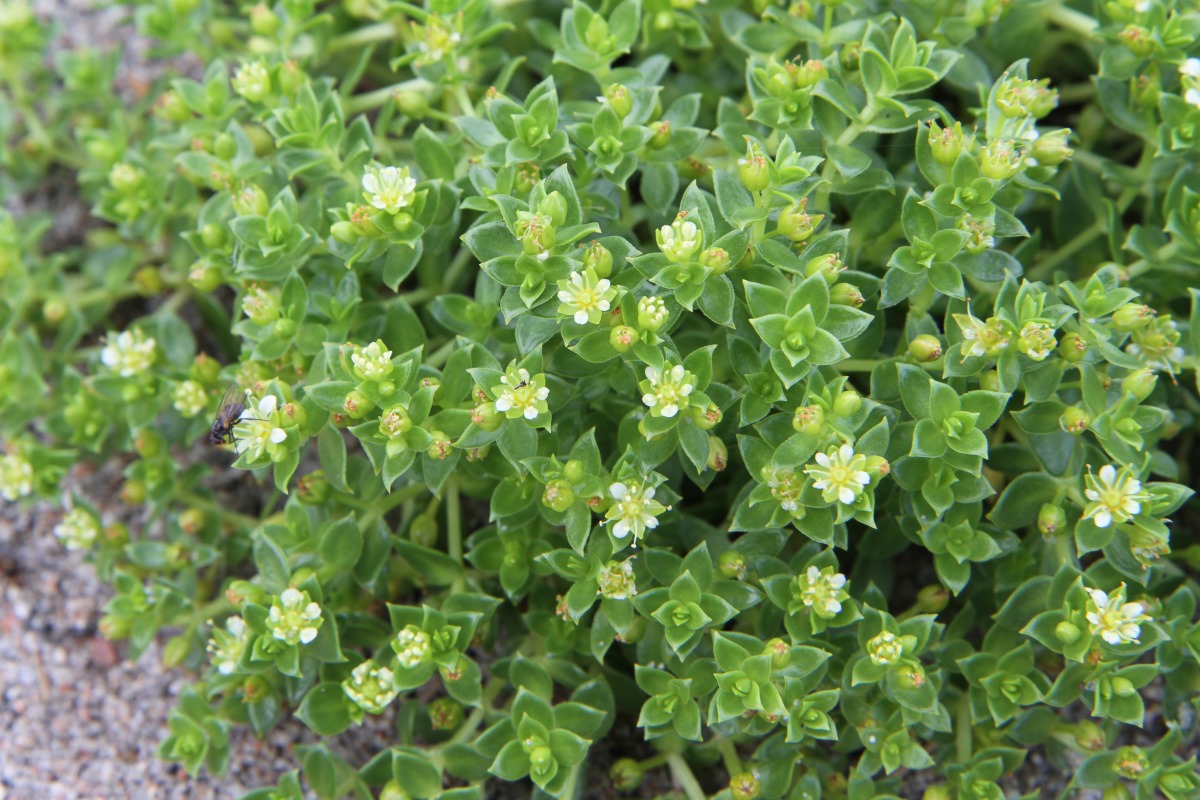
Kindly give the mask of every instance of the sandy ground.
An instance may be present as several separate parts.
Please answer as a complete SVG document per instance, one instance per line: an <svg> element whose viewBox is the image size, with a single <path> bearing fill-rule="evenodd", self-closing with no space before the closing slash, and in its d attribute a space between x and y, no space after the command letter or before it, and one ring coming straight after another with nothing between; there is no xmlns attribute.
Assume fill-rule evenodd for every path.
<svg viewBox="0 0 1200 800"><path fill-rule="evenodd" d="M0 732L0 800L66 800L76 798L232 798L259 786L272 784L296 762L289 752L294 743L316 739L299 723L282 724L261 743L244 730L235 730L229 773L220 780L204 775L192 782L178 766L158 759L154 751L166 731L167 716L179 693L195 677L183 670L163 670L157 644L135 662L125 660L125 645L104 640L96 629L104 604L113 593L79 554L65 552L52 533L61 513L54 504L42 502L23 510L12 503L0 510ZM107 489L99 475L79 487L95 499Z"/></svg>

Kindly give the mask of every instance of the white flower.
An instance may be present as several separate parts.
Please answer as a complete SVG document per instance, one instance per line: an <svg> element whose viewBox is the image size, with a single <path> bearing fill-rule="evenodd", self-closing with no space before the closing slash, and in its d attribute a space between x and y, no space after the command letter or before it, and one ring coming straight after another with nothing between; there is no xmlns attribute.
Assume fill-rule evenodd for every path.
<svg viewBox="0 0 1200 800"><path fill-rule="evenodd" d="M835 572L829 567L819 569L815 566L810 566L805 573L797 577L800 599L804 606L812 608L815 614L824 618L831 618L842 612L842 601L849 597L844 588L847 582L844 574Z"/></svg>
<svg viewBox="0 0 1200 800"><path fill-rule="evenodd" d="M1200 89L1193 87L1187 89L1184 94L1185 102L1195 107L1200 108Z"/></svg>
<svg viewBox="0 0 1200 800"><path fill-rule="evenodd" d="M156 353L156 340L146 336L140 329L126 330L110 339L101 352L100 359L104 365L122 377L131 377L147 370L153 365Z"/></svg>
<svg viewBox="0 0 1200 800"><path fill-rule="evenodd" d="M803 480L798 478L793 468L786 467L777 469L769 465L763 467L761 473L763 481L768 487L773 498L779 502L782 509L789 512L796 518L800 518L804 515L804 511L799 504L799 496L803 488Z"/></svg>
<svg viewBox="0 0 1200 800"><path fill-rule="evenodd" d="M620 562L609 561L597 575L598 593L605 598L615 600L625 600L637 595L637 589L633 571L633 557Z"/></svg>
<svg viewBox="0 0 1200 800"><path fill-rule="evenodd" d="M603 313L609 310L617 292L608 279L597 279L596 274L589 269L582 272L572 272L568 279L558 281L558 297L561 303L557 313L567 316L571 316L576 324L599 323Z"/></svg>
<svg viewBox="0 0 1200 800"><path fill-rule="evenodd" d="M398 693L393 684L393 674L391 670L377 664L372 660L367 660L353 670L350 677L343 681L342 685L345 693L351 700L366 712L374 714L382 713L385 707L393 701Z"/></svg>
<svg viewBox="0 0 1200 800"><path fill-rule="evenodd" d="M680 409L688 407L688 399L694 389L695 377L680 364L661 370L655 367L645 367L646 379L639 384L644 393L642 401L650 409L653 416L674 417Z"/></svg>
<svg viewBox="0 0 1200 800"><path fill-rule="evenodd" d="M1057 345L1054 329L1045 323L1034 321L1029 321L1023 326L1019 334L1018 343L1018 349L1034 361L1041 361L1048 357Z"/></svg>
<svg viewBox="0 0 1200 800"><path fill-rule="evenodd" d="M243 65L238 69L233 78L231 84L235 92L241 96L253 102L257 102L266 98L271 90L271 76L264 63L252 62Z"/></svg>
<svg viewBox="0 0 1200 800"><path fill-rule="evenodd" d="M656 233L657 243L664 254L672 263L685 263L703 247L703 237L702 233L694 222L684 220L681 214L672 224L662 226Z"/></svg>
<svg viewBox="0 0 1200 800"><path fill-rule="evenodd" d="M312 601L307 592L288 587L275 599L269 612L268 618L274 638L281 640L289 644L308 644L314 640L323 621L321 610L318 604Z"/></svg>
<svg viewBox="0 0 1200 800"><path fill-rule="evenodd" d="M393 166L368 168L362 179L365 199L375 208L394 214L411 205L415 199L416 180L411 177L407 167L399 168Z"/></svg>
<svg viewBox="0 0 1200 800"><path fill-rule="evenodd" d="M214 664L220 674L225 675L231 674L236 671L250 638L248 629L242 617L238 616L232 616L226 619L224 630L214 628L207 649L212 655Z"/></svg>
<svg viewBox="0 0 1200 800"><path fill-rule="evenodd" d="M277 409L277 397L269 394L263 396L252 410L249 406L241 415L241 419L233 430L235 449L238 454L249 453L251 460L257 460L266 453L271 445L278 445L286 440L287 432L276 424L274 419Z"/></svg>
<svg viewBox="0 0 1200 800"><path fill-rule="evenodd" d="M390 375L393 370L392 351L387 348L380 339L358 349L351 355L351 360L355 374L362 380L378 381Z"/></svg>
<svg viewBox="0 0 1200 800"><path fill-rule="evenodd" d="M81 550L90 549L100 534L100 525L94 514L82 508L76 507L67 513L60 523L54 529L54 534L64 545L68 550Z"/></svg>
<svg viewBox="0 0 1200 800"><path fill-rule="evenodd" d="M1124 582L1110 595L1102 590L1087 588L1089 599L1086 615L1092 634L1100 636L1108 644L1138 643L1141 631L1139 623L1152 619L1146 613L1146 607L1140 602L1126 603L1126 587Z"/></svg>
<svg viewBox="0 0 1200 800"><path fill-rule="evenodd" d="M842 504L847 505L853 504L861 495L871 479L866 470L866 457L860 454L856 454L850 444L844 444L839 448L832 448L826 453L819 453L815 455L816 466L811 465L805 468L805 473L815 478L813 486L822 491L825 502L831 502L835 499Z"/></svg>
<svg viewBox="0 0 1200 800"><path fill-rule="evenodd" d="M1182 75L1194 78L1200 79L1200 58L1192 57L1185 60L1179 67L1179 71Z"/></svg>
<svg viewBox="0 0 1200 800"><path fill-rule="evenodd" d="M878 665L888 665L896 663L903 654L903 644L900 638L891 632L885 630L866 642L866 650L872 662Z"/></svg>
<svg viewBox="0 0 1200 800"><path fill-rule="evenodd" d="M1107 528L1115 522L1120 523L1127 522L1142 511L1141 501L1146 499L1140 481L1133 477L1129 466L1123 466L1119 472L1113 465L1105 465L1099 471L1098 475L1093 475L1090 470L1085 477L1086 486L1085 495L1089 501L1084 512L1084 519L1092 519L1096 527Z"/></svg>
<svg viewBox="0 0 1200 800"><path fill-rule="evenodd" d="M431 639L428 633L414 625L410 624L400 631L392 642L392 646L397 654L397 659L402 666L409 669L417 667L429 660L432 655L432 646Z"/></svg>
<svg viewBox="0 0 1200 800"><path fill-rule="evenodd" d="M515 381L510 379L510 373L500 377L501 385L492 388L497 397L495 407L497 411L505 413L508 418L522 417L528 420L535 420L540 413L548 412L547 400L549 391L542 383L544 379L542 375L532 376L525 368L519 368L511 376Z"/></svg>
<svg viewBox="0 0 1200 800"><path fill-rule="evenodd" d="M964 338L961 349L964 357L979 356L995 356L1009 345L1009 336L1000 320L993 317L984 322L973 316L968 309L968 314L951 314L961 331Z"/></svg>
<svg viewBox="0 0 1200 800"><path fill-rule="evenodd" d="M0 492L6 500L13 501L32 493L34 473L33 467L22 455L11 453L0 457Z"/></svg>
<svg viewBox="0 0 1200 800"><path fill-rule="evenodd" d="M613 482L608 489L614 502L606 513L606 521L615 521L611 534L618 539L623 539L632 534L634 547L645 534L647 530L656 528L658 524L657 516L668 509L654 499L656 491L653 486L636 483Z"/></svg>
<svg viewBox="0 0 1200 800"><path fill-rule="evenodd" d="M176 387L173 393L173 404L175 409L186 418L193 418L203 413L207 409L208 397L202 384L193 380L185 380Z"/></svg>

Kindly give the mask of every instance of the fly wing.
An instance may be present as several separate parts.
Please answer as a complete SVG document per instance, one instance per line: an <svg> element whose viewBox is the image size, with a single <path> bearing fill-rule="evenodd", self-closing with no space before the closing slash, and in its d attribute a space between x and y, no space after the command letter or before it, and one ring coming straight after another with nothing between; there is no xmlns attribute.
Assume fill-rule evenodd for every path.
<svg viewBox="0 0 1200 800"><path fill-rule="evenodd" d="M245 395L235 382L226 389L217 410L217 419L231 425L236 422L245 409Z"/></svg>

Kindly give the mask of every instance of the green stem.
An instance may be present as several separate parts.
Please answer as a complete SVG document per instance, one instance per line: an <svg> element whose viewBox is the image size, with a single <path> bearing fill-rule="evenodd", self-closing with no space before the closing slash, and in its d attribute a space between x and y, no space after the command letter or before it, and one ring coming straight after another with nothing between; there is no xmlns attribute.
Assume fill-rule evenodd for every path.
<svg viewBox="0 0 1200 800"><path fill-rule="evenodd" d="M834 145L847 146L853 143L863 131L864 127L872 121L878 112L874 105L873 98L870 98L860 114L860 121L850 123L834 141ZM815 210L823 210L832 218L832 210L829 206L833 173L836 169L833 160L827 157L824 164L821 175L822 182L817 190L814 206Z"/></svg>
<svg viewBox="0 0 1200 800"><path fill-rule="evenodd" d="M441 367L457 347L456 339L452 339L432 353L425 360L425 365L435 368Z"/></svg>
<svg viewBox="0 0 1200 800"><path fill-rule="evenodd" d="M842 373L853 372L871 372L879 364L892 360L883 358L875 359L848 358L837 363L833 366ZM943 361L939 359L934 362L914 364L931 372L940 374L943 370Z"/></svg>
<svg viewBox="0 0 1200 800"><path fill-rule="evenodd" d="M677 753L667 754L667 763L675 781L682 789L688 800L707 800L707 795L701 787L688 765L681 755Z"/></svg>
<svg viewBox="0 0 1200 800"><path fill-rule="evenodd" d="M335 37L328 42L322 49L322 54L326 56L343 50L356 48L375 43L389 41L395 38L397 33L395 25L390 22L382 22L363 27Z"/></svg>
<svg viewBox="0 0 1200 800"><path fill-rule="evenodd" d="M1043 11L1043 15L1046 21L1076 33L1086 38L1091 36L1099 26L1098 22L1090 16L1062 5L1056 4L1046 7Z"/></svg>
<svg viewBox="0 0 1200 800"><path fill-rule="evenodd" d="M958 762L965 764L970 760L973 747L973 732L969 699L968 695L964 692L960 696L957 708L956 733L955 737L956 755Z"/></svg>
<svg viewBox="0 0 1200 800"><path fill-rule="evenodd" d="M823 32L821 44L822 57L828 56L832 50L832 42L831 42L834 17L834 9L832 4L826 2L824 12L824 19Z"/></svg>
<svg viewBox="0 0 1200 800"><path fill-rule="evenodd" d="M192 615L196 625L204 624L227 611L235 610L235 606L222 594L194 611Z"/></svg>
<svg viewBox="0 0 1200 800"><path fill-rule="evenodd" d="M446 293L452 292L463 272L469 264L473 255L466 247L462 247L455 256L445 274L445 278L443 282L443 291Z"/></svg>
<svg viewBox="0 0 1200 800"><path fill-rule="evenodd" d="M462 83L456 83L453 88L452 91L455 98L462 111L463 115L472 117L477 115L475 109L474 105L465 87Z"/></svg>
<svg viewBox="0 0 1200 800"><path fill-rule="evenodd" d="M400 505L429 491L428 487L421 483L407 485L393 491L385 497L377 501L367 512L360 521L360 527L365 529L371 526L389 512Z"/></svg>
<svg viewBox="0 0 1200 800"><path fill-rule="evenodd" d="M208 498L187 490L177 489L174 493L175 499L182 504L206 512L231 523L244 530L252 530L260 525L263 521L258 518L228 509Z"/></svg>
<svg viewBox="0 0 1200 800"><path fill-rule="evenodd" d="M1072 257L1079 251L1086 247L1103 234L1105 229L1103 221L1097 220L1094 224L1086 228L1047 258L1030 270L1028 277L1031 281L1041 279L1052 275L1055 268Z"/></svg>
<svg viewBox="0 0 1200 800"><path fill-rule="evenodd" d="M460 499L458 482L456 478L450 477L446 484L447 554L458 564L463 565L463 537ZM451 592L461 591L465 588L463 579L461 575L452 583Z"/></svg>
<svg viewBox="0 0 1200 800"><path fill-rule="evenodd" d="M716 740L716 746L721 755L726 768L731 778L741 774L744 771L742 762L737 752L733 741L723 737Z"/></svg>
<svg viewBox="0 0 1200 800"><path fill-rule="evenodd" d="M430 82L419 78L415 78L351 97L344 101L344 107L347 115L361 113L382 106L392 100L398 93L407 92L426 93L432 91L434 87Z"/></svg>

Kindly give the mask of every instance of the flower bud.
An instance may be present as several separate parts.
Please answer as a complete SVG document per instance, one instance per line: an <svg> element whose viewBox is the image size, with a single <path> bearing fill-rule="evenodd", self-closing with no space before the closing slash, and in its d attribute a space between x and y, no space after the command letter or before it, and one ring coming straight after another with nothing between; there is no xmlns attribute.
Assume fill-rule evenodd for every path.
<svg viewBox="0 0 1200 800"><path fill-rule="evenodd" d="M710 435L708 439L709 450L706 465L707 468L717 472L723 471L726 467L728 463L728 449L724 442L718 437Z"/></svg>
<svg viewBox="0 0 1200 800"><path fill-rule="evenodd" d="M548 217L551 223L555 227L565 224L568 207L567 203L562 194L557 191L551 191L540 203L538 207L538 213L545 217Z"/></svg>
<svg viewBox="0 0 1200 800"><path fill-rule="evenodd" d="M808 239L823 219L824 215L811 215L806 212L807 199L804 199L785 208L781 211L777 220L777 225L779 232L793 242L799 243Z"/></svg>
<svg viewBox="0 0 1200 800"><path fill-rule="evenodd" d="M380 434L389 439L397 439L412 430L413 424L407 409L402 405L396 405L391 407L381 415L379 427Z"/></svg>
<svg viewBox="0 0 1200 800"><path fill-rule="evenodd" d="M42 308L42 315L44 320L51 325L57 325L65 318L69 310L67 303L60 297L53 297L46 300Z"/></svg>
<svg viewBox="0 0 1200 800"><path fill-rule="evenodd" d="M1102 729L1094 722L1090 720L1084 720L1074 724L1074 742L1085 750L1098 751L1105 747L1106 739Z"/></svg>
<svg viewBox="0 0 1200 800"><path fill-rule="evenodd" d="M952 800L953 795L946 783L939 783L928 786L924 791L922 795L922 800Z"/></svg>
<svg viewBox="0 0 1200 800"><path fill-rule="evenodd" d="M1000 387L999 374L997 370L993 369L982 373L979 377L980 388L986 391L999 391Z"/></svg>
<svg viewBox="0 0 1200 800"><path fill-rule="evenodd" d="M1061 534L1065 532L1067 521L1065 513L1061 507L1048 503L1042 505L1037 518L1037 527L1044 537L1050 538Z"/></svg>
<svg viewBox="0 0 1200 800"><path fill-rule="evenodd" d="M1061 357L1068 362L1074 364L1080 363L1086 355L1088 350L1088 345L1085 339L1077 333L1068 333L1062 339L1059 345L1058 352Z"/></svg>
<svg viewBox="0 0 1200 800"><path fill-rule="evenodd" d="M170 638L164 647L162 654L162 663L164 667L171 669L179 666L186 661L191 651L191 642L189 638L183 635L177 635Z"/></svg>
<svg viewBox="0 0 1200 800"><path fill-rule="evenodd" d="M1137 693L1135 686L1128 678L1119 675L1111 678L1110 683L1113 694L1119 697L1127 697L1132 696Z"/></svg>
<svg viewBox="0 0 1200 800"><path fill-rule="evenodd" d="M623 325L613 328L610 332L610 343L615 350L619 353L623 353L627 352L638 342L639 338L638 332L633 328L627 325Z"/></svg>
<svg viewBox="0 0 1200 800"><path fill-rule="evenodd" d="M262 675L251 675L244 680L242 686L242 694L244 701L248 704L256 704L261 702L268 698L271 694L271 686L269 681Z"/></svg>
<svg viewBox="0 0 1200 800"><path fill-rule="evenodd" d="M950 594L941 584L933 584L924 587L918 592L916 605L922 613L937 613L945 609L949 602Z"/></svg>
<svg viewBox="0 0 1200 800"><path fill-rule="evenodd" d="M920 334L911 340L908 347L908 354L919 363L930 363L942 357L943 351L941 344L937 337L929 334Z"/></svg>
<svg viewBox="0 0 1200 800"><path fill-rule="evenodd" d="M1153 392L1157 384L1157 374L1149 368L1135 371L1122 379L1121 386L1122 393L1131 393L1140 402L1144 402Z"/></svg>
<svg viewBox="0 0 1200 800"><path fill-rule="evenodd" d="M380 793L379 800L412 800L412 797L397 780L393 779L386 783Z"/></svg>
<svg viewBox="0 0 1200 800"><path fill-rule="evenodd" d="M940 128L935 121L931 121L928 138L933 157L939 163L945 166L951 166L955 163L969 141L971 137L964 135L961 124L956 121L952 127Z"/></svg>
<svg viewBox="0 0 1200 800"><path fill-rule="evenodd" d="M567 480L559 478L551 480L547 483L542 498L542 503L549 508L560 513L565 512L575 503L576 496L571 485Z"/></svg>
<svg viewBox="0 0 1200 800"><path fill-rule="evenodd" d="M374 403L367 397L356 389L348 393L344 401L343 408L344 413L352 419L359 420L364 418L374 407Z"/></svg>
<svg viewBox="0 0 1200 800"><path fill-rule="evenodd" d="M435 516L426 512L414 518L409 528L408 535L409 539L415 543L424 547L431 547L436 544L439 536L439 527Z"/></svg>
<svg viewBox="0 0 1200 800"><path fill-rule="evenodd" d="M121 499L126 505L137 506L144 504L147 496L147 488L144 481L136 479L125 480L120 490L119 495Z"/></svg>
<svg viewBox="0 0 1200 800"><path fill-rule="evenodd" d="M447 434L439 430L430 431L433 440L426 450L427 454L432 458L436 460L443 460L450 456L452 448L452 442Z"/></svg>
<svg viewBox="0 0 1200 800"><path fill-rule="evenodd" d="M997 140L986 145L980 155L980 169L984 176L991 179L1001 181L1011 178L1020 170L1023 160L1023 155L1016 149L1011 141L1003 140Z"/></svg>
<svg viewBox="0 0 1200 800"><path fill-rule="evenodd" d="M157 115L170 122L179 123L188 121L192 116L192 112L183 101L180 95L175 90L166 90L159 98L156 108Z"/></svg>
<svg viewBox="0 0 1200 800"><path fill-rule="evenodd" d="M1091 421L1090 416L1085 410L1077 406L1073 406L1067 408L1060 417L1060 425L1063 430L1074 435L1079 435L1086 431L1089 426Z"/></svg>
<svg viewBox="0 0 1200 800"><path fill-rule="evenodd" d="M484 431L493 432L499 428L502 423L504 418L495 408L494 402L489 401L478 405L471 411L471 422Z"/></svg>
<svg viewBox="0 0 1200 800"><path fill-rule="evenodd" d="M806 266L806 275L811 277L819 273L823 276L828 284L832 285L837 282L839 276L846 268L839 254L831 253L810 259Z"/></svg>
<svg viewBox="0 0 1200 800"><path fill-rule="evenodd" d="M718 558L717 566L720 574L727 579L741 580L745 578L748 566L746 555L733 549L724 551Z"/></svg>
<svg viewBox="0 0 1200 800"><path fill-rule="evenodd" d="M609 106L616 113L619 118L623 119L629 115L633 108L633 100L628 89L624 85L618 84L612 84L605 88L603 92L605 100Z"/></svg>
<svg viewBox="0 0 1200 800"><path fill-rule="evenodd" d="M723 414L719 407L710 402L705 406L692 405L688 407L687 412L691 421L702 431L708 431L715 427L723 419Z"/></svg>
<svg viewBox="0 0 1200 800"><path fill-rule="evenodd" d="M1156 315L1156 311L1145 304L1127 303L1116 310L1112 316L1113 326L1120 332L1129 333L1143 329L1153 322Z"/></svg>
<svg viewBox="0 0 1200 800"><path fill-rule="evenodd" d="M611 274L613 259L611 252L597 240L591 243L585 252L583 262L585 270L589 269L600 279L608 278Z"/></svg>
<svg viewBox="0 0 1200 800"><path fill-rule="evenodd" d="M927 682L927 675L923 667L918 664L914 664L911 666L905 666L898 670L896 674L896 683L903 688L908 689L919 689Z"/></svg>
<svg viewBox="0 0 1200 800"><path fill-rule="evenodd" d="M1032 146L1032 155L1039 165L1046 166L1056 166L1060 164L1073 154L1073 150L1067 144L1070 133L1068 128L1047 133L1039 137Z"/></svg>
<svg viewBox="0 0 1200 800"><path fill-rule="evenodd" d="M656 333L664 327L669 319L669 314L661 297L655 296L649 296L640 299L638 303L637 318L638 327L652 333Z"/></svg>
<svg viewBox="0 0 1200 800"><path fill-rule="evenodd" d="M831 287L830 292L830 303L837 305L850 306L856 308L860 308L865 302L865 298L859 289L854 285L849 283L839 282Z"/></svg>
<svg viewBox="0 0 1200 800"><path fill-rule="evenodd" d="M318 469L306 474L299 479L297 483L298 498L301 503L308 505L320 505L326 502L331 492L331 485L323 470Z"/></svg>
<svg viewBox="0 0 1200 800"><path fill-rule="evenodd" d="M240 191L233 194L231 200L235 210L240 216L266 216L269 209L269 202L264 190L255 185L249 184Z"/></svg>
<svg viewBox="0 0 1200 800"><path fill-rule="evenodd" d="M761 784L757 777L751 772L744 772L732 777L729 784L730 795L735 800L757 800L761 793Z"/></svg>
<svg viewBox="0 0 1200 800"><path fill-rule="evenodd" d="M569 459L563 467L563 476L566 481L571 484L577 484L583 481L587 476L585 464L580 459Z"/></svg>
<svg viewBox="0 0 1200 800"><path fill-rule="evenodd" d="M827 69L821 60L812 59L805 62L794 71L793 75L796 88L801 89L807 89L813 87L828 75Z"/></svg>
<svg viewBox="0 0 1200 800"><path fill-rule="evenodd" d="M331 237L336 241L343 244L352 245L356 243L362 237L362 231L358 225L349 221L339 221L332 224L330 230Z"/></svg>
<svg viewBox="0 0 1200 800"><path fill-rule="evenodd" d="M1103 790L1101 796L1101 800L1133 800L1133 795L1126 785L1122 781L1117 781Z"/></svg>
<svg viewBox="0 0 1200 800"><path fill-rule="evenodd" d="M752 192L762 192L770 186L770 173L768 161L761 153L755 152L753 145L748 145L746 156L738 160L739 170L739 176L746 189Z"/></svg>
<svg viewBox="0 0 1200 800"><path fill-rule="evenodd" d="M222 277L219 268L206 261L197 261L189 274L188 281L199 293L211 293L222 285Z"/></svg>
<svg viewBox="0 0 1200 800"><path fill-rule="evenodd" d="M724 249L719 247L712 247L702 252L699 259L702 265L711 269L714 275L720 275L727 271L731 266L729 253Z"/></svg>
<svg viewBox="0 0 1200 800"><path fill-rule="evenodd" d="M881 456L868 456L867 458L865 470L873 480L877 480L882 477L889 474L891 470L890 464L887 459Z"/></svg>
<svg viewBox="0 0 1200 800"><path fill-rule="evenodd" d="M642 783L644 776L644 769L638 761L630 758L621 758L615 762L610 770L609 777L614 789L620 792L630 792L636 790Z"/></svg>
<svg viewBox="0 0 1200 800"><path fill-rule="evenodd" d="M132 194L139 190L142 184L144 176L141 170L131 165L124 163L116 163L109 172L109 180L113 188L118 192L124 194Z"/></svg>
<svg viewBox="0 0 1200 800"><path fill-rule="evenodd" d="M257 34L263 36L271 36L279 29L280 20L277 14L264 4L260 3L252 8L250 14L251 29Z"/></svg>
<svg viewBox="0 0 1200 800"><path fill-rule="evenodd" d="M240 607L248 603L259 605L266 605L269 600L268 595L262 587L244 580L233 580L224 593L226 598L236 606Z"/></svg>
<svg viewBox="0 0 1200 800"><path fill-rule="evenodd" d="M816 437L822 436L825 426L825 416L824 411L820 406L814 405L797 407L793 417L792 426L795 431Z"/></svg>
<svg viewBox="0 0 1200 800"><path fill-rule="evenodd" d="M833 413L839 417L848 417L858 412L862 407L863 403L861 395L855 390L850 389L842 392L835 398L832 408Z"/></svg>
<svg viewBox="0 0 1200 800"><path fill-rule="evenodd" d="M462 724L464 716L462 705L450 697L440 697L429 704L429 716L434 730L451 731L456 729Z"/></svg>
<svg viewBox="0 0 1200 800"><path fill-rule="evenodd" d="M1075 643L1083 633L1075 624L1065 620L1058 623L1055 628L1055 637L1064 644L1069 645Z"/></svg>
<svg viewBox="0 0 1200 800"><path fill-rule="evenodd" d="M583 38L585 45L597 53L606 53L615 46L615 41L611 35L607 20L598 14L594 14L585 30Z"/></svg>
<svg viewBox="0 0 1200 800"><path fill-rule="evenodd" d="M646 145L652 150L660 150L666 147L670 143L671 131L670 122L667 120L660 120L652 123L648 127L653 132Z"/></svg>
<svg viewBox="0 0 1200 800"><path fill-rule="evenodd" d="M98 629L105 639L112 641L121 640L129 637L132 630L132 621L125 617L117 616L113 614L105 614L98 623Z"/></svg>

